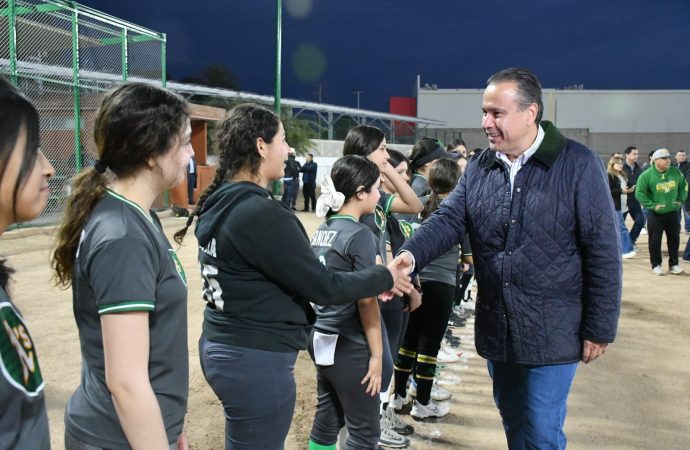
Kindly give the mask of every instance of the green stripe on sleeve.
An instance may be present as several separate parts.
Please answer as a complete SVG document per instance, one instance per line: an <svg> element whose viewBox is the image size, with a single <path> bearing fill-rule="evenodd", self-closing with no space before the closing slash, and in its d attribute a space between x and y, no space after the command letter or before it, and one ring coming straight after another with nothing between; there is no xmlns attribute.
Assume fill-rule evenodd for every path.
<svg viewBox="0 0 690 450"><path fill-rule="evenodd" d="M384 210L386 215L389 215L392 207L392 204L396 196L397 195L393 194L388 199L385 206L385 210Z"/></svg>
<svg viewBox="0 0 690 450"><path fill-rule="evenodd" d="M125 301L125 302L103 305L98 308L99 315L114 313L128 312L135 311L155 311L155 305L153 301Z"/></svg>

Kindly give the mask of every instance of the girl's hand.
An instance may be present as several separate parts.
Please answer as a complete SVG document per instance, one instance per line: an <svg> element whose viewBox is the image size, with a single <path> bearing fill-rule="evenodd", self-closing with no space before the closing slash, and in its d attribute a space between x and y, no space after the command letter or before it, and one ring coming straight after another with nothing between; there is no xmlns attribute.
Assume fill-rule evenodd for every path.
<svg viewBox="0 0 690 450"><path fill-rule="evenodd" d="M381 388L382 358L375 356L371 356L369 362L368 371L361 383L363 385L368 383L367 387L365 392L369 395L373 397L379 394Z"/></svg>
<svg viewBox="0 0 690 450"><path fill-rule="evenodd" d="M418 308L422 303L422 296L421 292L420 292L415 289L408 294L409 301L407 306L402 311L412 312Z"/></svg>
<svg viewBox="0 0 690 450"><path fill-rule="evenodd" d="M179 435L177 443L177 449L180 450L188 450L189 447L188 442L185 431L183 430L181 434Z"/></svg>

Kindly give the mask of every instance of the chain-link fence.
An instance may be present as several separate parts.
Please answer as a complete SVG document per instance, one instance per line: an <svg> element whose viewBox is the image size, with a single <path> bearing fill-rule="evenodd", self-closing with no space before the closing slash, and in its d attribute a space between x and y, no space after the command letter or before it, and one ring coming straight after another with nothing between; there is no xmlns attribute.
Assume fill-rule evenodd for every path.
<svg viewBox="0 0 690 450"><path fill-rule="evenodd" d="M57 172L51 183L51 196L45 212L32 224L43 224L57 221L62 211L71 178L83 168L92 165L96 154L93 132L95 116L103 92L124 81L153 81L165 86L165 35L118 19L71 1L51 0L0 0L0 75L7 78L29 97L39 111L41 126L41 148Z"/></svg>

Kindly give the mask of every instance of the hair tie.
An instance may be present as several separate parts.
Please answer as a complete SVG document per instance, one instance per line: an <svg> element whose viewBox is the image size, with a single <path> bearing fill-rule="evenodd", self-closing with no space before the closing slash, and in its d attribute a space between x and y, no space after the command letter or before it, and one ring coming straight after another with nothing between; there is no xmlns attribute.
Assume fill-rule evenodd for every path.
<svg viewBox="0 0 690 450"><path fill-rule="evenodd" d="M316 215L322 218L326 216L329 210L336 211L340 210L345 201L345 197L343 193L337 191L330 176L326 174L322 176L321 185L321 194L317 200L316 205Z"/></svg>
<svg viewBox="0 0 690 450"><path fill-rule="evenodd" d="M104 162L100 160L97 160L94 165L95 170L101 174L104 174L106 171L108 167L107 163Z"/></svg>

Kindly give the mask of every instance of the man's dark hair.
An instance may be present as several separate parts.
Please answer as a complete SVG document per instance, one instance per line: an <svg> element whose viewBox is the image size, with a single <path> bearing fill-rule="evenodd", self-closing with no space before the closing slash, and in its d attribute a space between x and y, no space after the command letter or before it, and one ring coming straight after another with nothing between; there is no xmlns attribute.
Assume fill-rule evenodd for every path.
<svg viewBox="0 0 690 450"><path fill-rule="evenodd" d="M637 147L633 146L629 146L624 150L624 154L627 155L629 155L633 150L637 150Z"/></svg>
<svg viewBox="0 0 690 450"><path fill-rule="evenodd" d="M524 68L518 68L514 67L502 70L492 75L487 81L487 86L493 84L512 81L516 83L520 99L520 110L523 111L534 102L538 107L538 112L534 122L539 124L543 114L543 106L541 85L536 75L529 70Z"/></svg>

